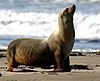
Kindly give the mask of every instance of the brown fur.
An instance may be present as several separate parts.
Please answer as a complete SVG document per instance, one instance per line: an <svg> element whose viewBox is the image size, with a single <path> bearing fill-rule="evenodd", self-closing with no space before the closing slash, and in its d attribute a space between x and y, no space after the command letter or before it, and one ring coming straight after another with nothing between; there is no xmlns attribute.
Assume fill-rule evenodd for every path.
<svg viewBox="0 0 100 81"><path fill-rule="evenodd" d="M12 41L8 47L7 54L8 66L7 71L13 71L13 68L19 65L25 64L23 65L29 65L33 66L40 67L48 66L53 64L54 66L54 71L70 71L69 64L70 64L69 61L69 55L72 49L74 42L75 35L74 28L73 19L73 15L75 11L75 5L71 6L73 7L66 8L60 13L58 19L58 23L59 25L58 30L51 34L51 35L47 40L43 39L19 39Z"/></svg>

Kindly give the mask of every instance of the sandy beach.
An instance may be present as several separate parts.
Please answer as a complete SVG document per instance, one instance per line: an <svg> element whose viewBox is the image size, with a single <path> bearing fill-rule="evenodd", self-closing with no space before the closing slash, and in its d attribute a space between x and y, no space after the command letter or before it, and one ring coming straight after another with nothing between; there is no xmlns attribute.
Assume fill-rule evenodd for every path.
<svg viewBox="0 0 100 81"><path fill-rule="evenodd" d="M0 81L100 81L100 55L92 54L85 53L84 55L76 55L72 54L70 57L71 67L71 69L72 67L71 72L53 72L52 73L53 69L46 69L36 68L32 69L34 68L24 67L23 69L23 66L13 70L15 71L13 72L6 72L7 62L5 55L6 52L2 51L4 52L0 52L0 54L2 54L1 58L0 59Z"/></svg>

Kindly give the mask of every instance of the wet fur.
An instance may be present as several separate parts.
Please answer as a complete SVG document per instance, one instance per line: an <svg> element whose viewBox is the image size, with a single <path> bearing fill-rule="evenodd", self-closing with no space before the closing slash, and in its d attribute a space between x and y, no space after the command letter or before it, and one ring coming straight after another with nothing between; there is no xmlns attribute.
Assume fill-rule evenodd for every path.
<svg viewBox="0 0 100 81"><path fill-rule="evenodd" d="M48 45L46 41L43 41L43 39L16 39L18 40L14 40L13 43L12 41L8 47L8 51L6 52L8 52L7 57L8 61L10 64L11 65L14 67L15 67L21 64L26 65L33 65L37 67L46 65L50 65L53 64L52 58L53 59L55 59L52 57L54 57L50 50ZM9 60L13 59L12 60L12 61ZM50 56L51 58L49 58Z"/></svg>

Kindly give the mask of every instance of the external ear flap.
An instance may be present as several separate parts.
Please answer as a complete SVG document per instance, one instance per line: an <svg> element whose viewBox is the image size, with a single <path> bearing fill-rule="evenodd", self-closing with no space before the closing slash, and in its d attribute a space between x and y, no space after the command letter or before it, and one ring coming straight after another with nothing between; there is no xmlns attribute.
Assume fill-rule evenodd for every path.
<svg viewBox="0 0 100 81"><path fill-rule="evenodd" d="M62 18L62 12L60 12L59 15L60 18Z"/></svg>
<svg viewBox="0 0 100 81"><path fill-rule="evenodd" d="M68 7L68 12L74 14L75 10L76 10L76 6L73 4L69 9Z"/></svg>

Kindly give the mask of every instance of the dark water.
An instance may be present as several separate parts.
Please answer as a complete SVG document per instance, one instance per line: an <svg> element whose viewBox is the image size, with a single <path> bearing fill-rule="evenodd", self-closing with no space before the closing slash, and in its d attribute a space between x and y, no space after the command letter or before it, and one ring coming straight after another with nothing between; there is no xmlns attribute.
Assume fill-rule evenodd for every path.
<svg viewBox="0 0 100 81"><path fill-rule="evenodd" d="M100 42L85 42L75 41L74 48L77 49L100 49Z"/></svg>
<svg viewBox="0 0 100 81"><path fill-rule="evenodd" d="M100 40L94 40L84 39L86 40L82 39L76 39L74 45L74 47L72 48L77 49L100 49ZM5 46L7 47L10 42L18 38L26 38L28 37L17 36L19 37L15 36L16 37L11 36L7 36L7 37L0 39L0 47ZM30 37L30 38L34 38L33 37ZM35 38L36 38L38 37L34 37Z"/></svg>

